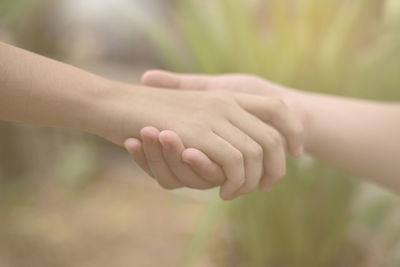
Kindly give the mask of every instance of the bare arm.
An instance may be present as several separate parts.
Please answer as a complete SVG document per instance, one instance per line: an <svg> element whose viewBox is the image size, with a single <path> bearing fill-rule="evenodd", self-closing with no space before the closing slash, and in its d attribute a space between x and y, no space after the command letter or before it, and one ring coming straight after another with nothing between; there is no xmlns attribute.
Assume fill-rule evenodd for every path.
<svg viewBox="0 0 400 267"><path fill-rule="evenodd" d="M186 146L202 150L214 161L221 166L226 177L221 188L221 196L226 199L233 198L235 192L242 189L246 192L256 188L261 178L266 188L270 186L285 174L285 147L278 132L245 110L242 105L264 110L267 115L271 109L271 104L276 103L271 99L266 98L262 101L257 97L236 95L229 93L179 92L175 90L162 90L155 88L131 85L109 80L70 66L0 42L0 120L4 120L78 129L101 136L118 145L122 146L128 137L140 137L141 129L147 125L152 125L162 130L173 130L179 134ZM171 175L163 186L169 188L180 186L176 177ZM294 151L302 144L302 138L295 137L296 142L290 142ZM281 111L281 114L287 114L286 119L297 122L290 112ZM292 127L286 128L292 132L297 127L295 122ZM209 183L202 183L201 187L208 187Z"/></svg>
<svg viewBox="0 0 400 267"><path fill-rule="evenodd" d="M185 75L159 71L149 71L143 77L144 84L154 86L167 88L173 86L183 89L212 91L217 90L225 90L273 97L284 100L303 121L306 137L305 150L317 158L363 178L372 180L396 191L400 191L400 103L389 103L369 101L302 92L269 82L254 76L244 75L222 75L218 76L196 75ZM264 116L262 112L250 111L255 115L261 118ZM203 159L205 157L197 153L195 157ZM194 165L192 167L199 168L201 164Z"/></svg>
<svg viewBox="0 0 400 267"><path fill-rule="evenodd" d="M305 149L319 159L333 164L356 175L374 180L396 190L400 190L400 104L392 103L384 103L345 98L318 94L304 93L289 91L289 95L293 96L294 101L300 101L307 114L306 131L307 135Z"/></svg>
<svg viewBox="0 0 400 267"><path fill-rule="evenodd" d="M95 127L96 120L92 115L97 108L95 104L98 99L103 97L104 88L107 84L106 80L76 68L26 51L0 42L0 119L5 120L37 124L60 127L73 128L88 131L92 131Z"/></svg>

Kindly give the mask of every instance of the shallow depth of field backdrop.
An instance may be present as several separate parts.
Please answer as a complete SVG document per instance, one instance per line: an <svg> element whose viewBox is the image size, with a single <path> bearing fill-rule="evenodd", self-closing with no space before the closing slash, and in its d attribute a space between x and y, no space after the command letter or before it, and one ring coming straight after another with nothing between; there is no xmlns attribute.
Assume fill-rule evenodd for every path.
<svg viewBox="0 0 400 267"><path fill-rule="evenodd" d="M124 151L96 137L74 131L0 122L0 267L33 267L150 266L307 267L351 266L356 267L400 267L400 198L395 194L307 157L297 161L289 161L289 173L271 194L254 193L231 202L219 201L215 191L201 192L184 189L168 192L161 189L132 163ZM400 2L396 0L249 0L245 1L219 0L148 0L0 0L0 40L74 65L108 77L128 82L138 82L141 73L148 68L162 68L175 71L217 74L231 72L251 73L282 84L304 90L371 99L400 101Z"/></svg>

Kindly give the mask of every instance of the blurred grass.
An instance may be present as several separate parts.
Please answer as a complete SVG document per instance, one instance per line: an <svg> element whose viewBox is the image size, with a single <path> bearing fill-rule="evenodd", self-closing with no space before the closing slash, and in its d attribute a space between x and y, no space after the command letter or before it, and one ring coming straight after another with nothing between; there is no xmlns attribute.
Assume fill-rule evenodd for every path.
<svg viewBox="0 0 400 267"><path fill-rule="evenodd" d="M213 73L242 72L256 74L279 83L305 90L384 100L399 100L400 96L400 61L399 14L396 10L397 0L388 1L362 0L297 0L239 1L219 0L211 1L175 0L171 9L174 24L150 25L155 44L167 67L176 71ZM206 250L213 255L217 266L288 266L400 266L398 221L391 216L400 210L398 198L358 182L348 175L306 158L299 163L289 162L289 176L269 195L253 194L229 203L213 200L192 239L182 260L182 266L194 266ZM1 26L11 30L20 46L45 54L52 54L52 40L47 40L43 30L48 22L43 14L52 9L49 0L0 0ZM89 183L88 177L94 176L94 170L98 168L91 146L85 147L67 146L59 157L59 162L52 171L60 177L61 186L79 188ZM25 198L31 198L32 185L26 180L5 180L0 186L2 217L8 218ZM27 237L22 233L15 250L16 257L25 265L24 253L32 251L48 257L47 252L38 244L29 245L22 252L19 245L27 243ZM19 220L1 220L5 224L24 223L23 210ZM8 247L13 237L6 235L2 239ZM76 247L83 255L89 252L74 244L67 248ZM102 241L93 241L93 250L97 250ZM116 199L106 184L104 191L110 192L110 199ZM96 204L91 208L103 210L103 204ZM47 221L38 216L33 212L32 218ZM33 239L37 240L43 235L40 231ZM221 224L226 215L230 220ZM109 208L110 213L115 208L113 203ZM111 232L113 226L101 232ZM87 225L87 221L82 219L82 225ZM50 244L48 249L58 249ZM116 192L128 186L122 185ZM132 232L128 226L126 233ZM34 254L26 259L35 258Z"/></svg>
<svg viewBox="0 0 400 267"><path fill-rule="evenodd" d="M60 58L60 52L55 40L49 36L49 24L52 19L53 9L61 1L41 0L0 0L0 30L4 30L10 33L12 40L6 40L20 47L52 58L56 57Z"/></svg>
<svg viewBox="0 0 400 267"><path fill-rule="evenodd" d="M302 90L382 100L400 100L400 45L398 20L392 11L391 20L387 19L389 1L378 0L329 0L325 1L307 0L231 1L227 0L209 1L175 0L172 16L175 20L173 25L149 25L154 42L168 68L180 72L220 73L235 72L255 74L276 82ZM349 175L307 158L304 162L289 162L289 175L270 195L255 193L241 198L229 204L212 202L209 213L201 224L190 245L183 266L194 266L200 254L209 244L208 240L219 233L210 226L222 216L228 213L232 227L230 243L225 245L225 250L233 251L220 266L288 266L306 266L310 267L329 266L398 266L395 257L399 252L393 244L400 242L399 232L387 226L387 222L398 206L399 200L379 192L377 198L357 206L365 186ZM390 243L380 242L382 249L378 250L365 240L372 240L388 233ZM214 205L220 206L220 216L216 216ZM378 256L372 250L380 252ZM176 26L179 30L173 31Z"/></svg>

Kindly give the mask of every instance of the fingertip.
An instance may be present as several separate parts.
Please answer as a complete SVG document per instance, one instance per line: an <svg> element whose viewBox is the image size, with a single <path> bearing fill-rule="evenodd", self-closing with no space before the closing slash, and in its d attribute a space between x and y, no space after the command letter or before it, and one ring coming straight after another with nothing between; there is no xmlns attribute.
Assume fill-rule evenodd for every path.
<svg viewBox="0 0 400 267"><path fill-rule="evenodd" d="M141 83L144 85L150 85L152 82L154 78L160 71L155 69L153 70L149 70L143 73L141 77Z"/></svg>
<svg viewBox="0 0 400 267"><path fill-rule="evenodd" d="M165 130L160 133L158 137L159 141L165 150L172 152L178 153L181 158L181 154L184 149L184 145L180 138L175 132L169 130Z"/></svg>
<svg viewBox="0 0 400 267"><path fill-rule="evenodd" d="M187 148L189 149L185 149L182 153L182 160L192 165L197 164L203 159L203 155L199 150L192 148Z"/></svg>
<svg viewBox="0 0 400 267"><path fill-rule="evenodd" d="M227 201L233 200L233 195L231 194L230 196L228 193L224 192L223 186L221 186L219 193L220 196L222 200Z"/></svg>
<svg viewBox="0 0 400 267"><path fill-rule="evenodd" d="M158 137L159 137L160 142L174 143L180 139L178 135L174 132L170 130L165 130L161 131Z"/></svg>
<svg viewBox="0 0 400 267"><path fill-rule="evenodd" d="M231 200L235 198L235 192L243 185L245 180L243 178L243 183L242 183L238 186L232 183L232 181L227 180L221 187L220 194L221 198L225 200Z"/></svg>
<svg viewBox="0 0 400 267"><path fill-rule="evenodd" d="M157 139L158 139L159 133L160 133L158 129L154 127L150 126L146 126L148 127L144 127L140 132L141 136L143 140L143 141L147 142L151 142Z"/></svg>
<svg viewBox="0 0 400 267"><path fill-rule="evenodd" d="M171 73L165 71L159 70L149 70L144 73L141 78L141 82L143 85L159 87L168 87L172 86L171 83L170 79L171 77Z"/></svg>
<svg viewBox="0 0 400 267"><path fill-rule="evenodd" d="M135 138L129 138L124 142L124 146L128 151L129 152L133 152L140 151L142 147L142 145L141 141Z"/></svg>

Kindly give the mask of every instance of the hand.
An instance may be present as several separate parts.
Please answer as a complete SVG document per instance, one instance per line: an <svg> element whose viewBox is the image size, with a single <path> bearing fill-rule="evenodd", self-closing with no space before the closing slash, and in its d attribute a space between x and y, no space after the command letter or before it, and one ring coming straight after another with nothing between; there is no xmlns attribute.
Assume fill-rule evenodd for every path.
<svg viewBox="0 0 400 267"><path fill-rule="evenodd" d="M306 109L297 96L299 94L294 90L268 81L257 76L244 74L232 74L216 75L182 74L169 72L158 70L150 70L142 75L142 85L151 86L161 88L179 89L184 90L215 91L228 91L234 93L241 93L272 97L283 101L301 120L303 124L306 124L308 117ZM266 114L258 114L257 112L256 116L266 116Z"/></svg>
<svg viewBox="0 0 400 267"><path fill-rule="evenodd" d="M151 176L157 179L161 186L167 189L172 189L179 188L184 186L195 189L208 189L223 184L226 179L225 175L221 167L216 164L200 151L192 148L186 150L179 136L174 132L169 130L165 130L161 132L157 129L153 127L145 127L142 131L141 139L142 143L139 139L131 138L126 141L124 145L133 158L140 167ZM200 164L201 168L195 168ZM190 168L193 163L195 166Z"/></svg>
<svg viewBox="0 0 400 267"><path fill-rule="evenodd" d="M184 180L186 176L178 169L182 168L190 170L189 165L194 173L198 173L196 181L213 181L212 185L218 185L222 179L221 172L216 164L211 161L207 156L200 151L195 149L188 149L184 150L184 146L177 135L170 131L159 134L158 130L153 128L151 135L148 131L146 136L142 136L144 147L153 152L150 158L156 155L159 163L164 169L163 174L174 172L179 180ZM240 75L231 75L217 76L222 80L216 81L216 77L193 75L179 75L156 71L147 72L143 77L143 83L169 87L177 86L180 89L212 90L213 87L217 88L231 90L243 91L243 88L251 88L253 92L260 93L266 88L265 83L261 79L250 76ZM292 154L298 156L302 153L302 149L298 142L302 139L302 126L300 122L278 97L280 93L276 92L271 100L260 108L256 105L245 104L246 107L266 120L271 122L285 133L289 142L292 141ZM148 162L149 154L148 156L140 141L136 139L128 139L125 145L127 149L138 164L152 176L149 165L151 166L153 161ZM265 182L269 180L264 179L261 187L264 192L271 190L277 179L273 179L272 182ZM171 142L169 147L173 149L174 155L170 154L166 155L164 145L167 141L169 135ZM169 158L175 158L174 164L168 164ZM236 192L236 196L247 192L243 190ZM164 175L156 177L159 181L165 179ZM273 169L275 165L269 164L269 168ZM188 185L183 181L179 185ZM190 186L193 188L203 188L198 186ZM242 98L247 99L241 93Z"/></svg>
<svg viewBox="0 0 400 267"><path fill-rule="evenodd" d="M163 130L167 129L176 132L182 140L186 147L194 148L204 152L214 162L221 166L226 177L225 181L221 189L221 197L225 199L231 199L238 190L244 194L255 189L262 178L263 183L267 187L285 175L285 147L279 132L244 110L242 107L267 112L276 107L276 100L272 99L224 92L205 92L166 90L162 90L151 88L139 88L135 90L130 86L117 86L117 93L110 98L108 106L110 115L109 124L102 135L116 143L121 144L129 136L139 136L139 130L144 142L154 140L146 137L158 134L151 128L139 129L147 125L152 125ZM156 157L154 151L145 145L142 150L149 156L149 169L154 176L159 177L165 174L159 159L160 154ZM166 188L173 188L178 186L177 181L183 182L174 175L158 181ZM292 138L289 146L297 146L292 149L298 150L301 145L301 137ZM179 157L168 157L168 165L178 163ZM289 112L280 119L296 121ZM297 131L300 125L285 123L294 126L287 129L292 132ZM212 187L215 183L203 183L202 188ZM165 137L168 141L168 132L166 132ZM132 103L137 103L135 107Z"/></svg>

